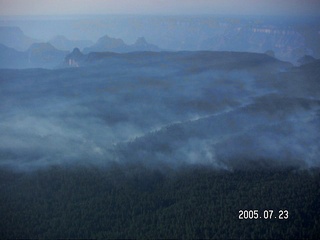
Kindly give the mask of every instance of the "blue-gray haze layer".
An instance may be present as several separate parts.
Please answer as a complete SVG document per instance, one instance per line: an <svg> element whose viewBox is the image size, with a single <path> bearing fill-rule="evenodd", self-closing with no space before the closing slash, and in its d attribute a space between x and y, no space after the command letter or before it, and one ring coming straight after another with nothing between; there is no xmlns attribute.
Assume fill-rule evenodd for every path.
<svg viewBox="0 0 320 240"><path fill-rule="evenodd" d="M115 53L96 53L82 54L78 49L66 57L63 68L54 70L37 69L15 70L0 69L0 166L24 170L56 165L91 165L106 166L111 163L128 164L141 164L151 168L176 168L187 165L203 165L226 170L283 167L307 168L320 166L320 64L319 60L297 67L264 54L224 52L140 52L119 54Z"/></svg>

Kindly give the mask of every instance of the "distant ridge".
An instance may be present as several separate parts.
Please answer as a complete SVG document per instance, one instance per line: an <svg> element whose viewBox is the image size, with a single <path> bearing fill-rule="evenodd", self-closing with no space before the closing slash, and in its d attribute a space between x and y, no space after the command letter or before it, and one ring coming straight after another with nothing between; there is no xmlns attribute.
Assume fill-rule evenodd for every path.
<svg viewBox="0 0 320 240"><path fill-rule="evenodd" d="M2 44L10 48L14 48L16 50L20 51L24 51L28 49L31 45L32 44L38 41L29 37L24 34L22 30L18 27L11 27L3 26L5 27L0 27L0 44Z"/></svg>
<svg viewBox="0 0 320 240"><path fill-rule="evenodd" d="M26 68L55 68L61 63L68 52L58 50L49 43L35 43L30 46L28 50L24 51L18 51L12 48L10 48L0 43L0 54L1 58L0 63L0 68L13 68L17 69Z"/></svg>
<svg viewBox="0 0 320 240"><path fill-rule="evenodd" d="M62 51L57 49L49 43L33 43L27 51L28 56L28 60L31 65L31 66L38 67L46 67L51 68L57 66L61 62L68 52L66 51Z"/></svg>
<svg viewBox="0 0 320 240"><path fill-rule="evenodd" d="M298 60L297 62L301 65L303 65L311 63L317 60L313 57L309 55L306 55L304 56L299 59Z"/></svg>
<svg viewBox="0 0 320 240"><path fill-rule="evenodd" d="M134 44L130 46L133 52L134 51L156 51L154 52L160 51L160 47L159 49L156 45L150 44L148 43L144 37L139 37L141 38L138 38Z"/></svg>
<svg viewBox="0 0 320 240"><path fill-rule="evenodd" d="M70 40L64 36L60 35L58 35L49 41L49 43L53 45L56 48L60 50L66 51L70 51L75 48L83 49L92 45L93 45L93 42L88 40Z"/></svg>
<svg viewBox="0 0 320 240"><path fill-rule="evenodd" d="M281 61L266 54L241 52L224 52L202 51L197 51L163 52L157 52L145 51L124 53L106 52L93 52L86 54L82 54L79 49L74 49L73 52L67 55L64 62L64 66L70 67L93 66L99 64L111 66L114 64L118 64L122 61L139 67L152 66L161 64L162 66L173 67L175 63L181 65L181 62L185 67L186 72L190 73L209 70L207 69L216 69L227 70L242 69L258 71L260 68L265 70L268 69L286 69L294 66L290 63Z"/></svg>
<svg viewBox="0 0 320 240"><path fill-rule="evenodd" d="M96 52L109 52L124 53L138 51L161 51L161 49L156 46L157 45L149 44L144 37L139 37L133 45L127 45L122 39L118 38L113 38L107 35L106 35L98 39L98 40L95 44L90 47L84 48L83 52L85 53Z"/></svg>

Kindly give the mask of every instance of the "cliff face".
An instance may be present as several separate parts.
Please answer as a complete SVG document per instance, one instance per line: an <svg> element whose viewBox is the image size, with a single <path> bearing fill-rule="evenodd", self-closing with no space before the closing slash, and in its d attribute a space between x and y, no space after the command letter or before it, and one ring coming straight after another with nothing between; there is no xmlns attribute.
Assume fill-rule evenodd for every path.
<svg viewBox="0 0 320 240"><path fill-rule="evenodd" d="M272 26L249 27L247 26L233 28L230 26L226 26L224 32L215 37L204 40L201 45L201 48L213 50L222 50L241 51L258 52L262 53L271 50L275 53L275 57L287 61L295 62L304 55L313 54L313 50L306 44L305 37L299 32L291 28L280 28Z"/></svg>

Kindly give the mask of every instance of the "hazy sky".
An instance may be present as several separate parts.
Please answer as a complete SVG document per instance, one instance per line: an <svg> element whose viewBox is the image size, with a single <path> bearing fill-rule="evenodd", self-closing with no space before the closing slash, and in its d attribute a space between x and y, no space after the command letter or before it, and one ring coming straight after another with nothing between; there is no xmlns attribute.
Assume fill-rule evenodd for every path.
<svg viewBox="0 0 320 240"><path fill-rule="evenodd" d="M230 14L287 15L320 15L320 0L0 0L0 15L43 15L86 14Z"/></svg>

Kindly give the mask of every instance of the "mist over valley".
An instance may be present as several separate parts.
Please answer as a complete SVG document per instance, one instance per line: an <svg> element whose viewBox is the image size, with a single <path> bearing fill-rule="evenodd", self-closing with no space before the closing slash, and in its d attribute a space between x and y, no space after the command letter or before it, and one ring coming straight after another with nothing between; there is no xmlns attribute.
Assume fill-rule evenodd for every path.
<svg viewBox="0 0 320 240"><path fill-rule="evenodd" d="M201 164L228 170L253 166L266 167L283 166L303 168L319 167L319 60L298 68L264 54L225 52L140 52L122 54L116 53L96 53L82 54L78 49L65 58L65 67L72 67L53 70L38 69L16 70L1 70L1 113L2 117L0 126L2 134L0 144L2 166L25 169L64 164L107 164L111 162L130 163L141 163L154 169L164 164L174 168L184 164Z"/></svg>

